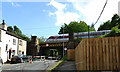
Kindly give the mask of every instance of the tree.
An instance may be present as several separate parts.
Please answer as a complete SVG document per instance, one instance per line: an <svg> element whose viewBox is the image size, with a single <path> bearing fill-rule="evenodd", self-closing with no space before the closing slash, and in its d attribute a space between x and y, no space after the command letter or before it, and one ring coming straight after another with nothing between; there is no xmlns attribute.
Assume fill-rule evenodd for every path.
<svg viewBox="0 0 120 72"><path fill-rule="evenodd" d="M25 40L29 42L30 42L30 38L23 34L19 36L21 37Z"/></svg>
<svg viewBox="0 0 120 72"><path fill-rule="evenodd" d="M98 36L101 37L115 37L120 36L120 32L119 28L118 30L119 26L116 26L112 28L110 33L104 34L106 35Z"/></svg>
<svg viewBox="0 0 120 72"><path fill-rule="evenodd" d="M59 30L59 34L63 34L63 28L64 28L64 32L65 34L68 33L67 25L68 26L66 23L64 23L64 27L62 25L60 31Z"/></svg>
<svg viewBox="0 0 120 72"><path fill-rule="evenodd" d="M120 25L120 18L117 14L113 14L115 15L111 18L111 21L109 20L105 22L101 25L100 26L98 29L98 31L103 30L111 30L113 26L114 27L118 25ZM119 26L119 28L120 28L120 27Z"/></svg>
<svg viewBox="0 0 120 72"><path fill-rule="evenodd" d="M116 26L117 25L118 25L119 16L116 14L114 14L113 18L112 16L111 24L111 28Z"/></svg>
<svg viewBox="0 0 120 72"><path fill-rule="evenodd" d="M93 22L90 27L94 29L95 29L94 26Z"/></svg>
<svg viewBox="0 0 120 72"><path fill-rule="evenodd" d="M14 26L14 29L12 26L8 26L7 29L7 31L11 32L19 36L29 42L30 42L29 36L28 38L26 35L22 34L22 31L16 26Z"/></svg>
<svg viewBox="0 0 120 72"><path fill-rule="evenodd" d="M100 28L99 26L98 31L103 30L111 30L111 24L110 20L107 21L102 24L104 25L100 25Z"/></svg>
<svg viewBox="0 0 120 72"><path fill-rule="evenodd" d="M84 32L88 31L88 27L86 23L83 21L77 22L73 21L75 22L70 22L70 24L69 25L65 24L64 25L64 33L75 32L76 33L80 32ZM59 32L59 34L63 34L63 28L62 26ZM90 28L90 31L94 31L96 30L91 27Z"/></svg>
<svg viewBox="0 0 120 72"><path fill-rule="evenodd" d="M18 35L22 35L22 31L16 26L14 26L14 33Z"/></svg>
<svg viewBox="0 0 120 72"><path fill-rule="evenodd" d="M7 29L7 31L12 32L13 32L13 30L12 26L8 26Z"/></svg>
<svg viewBox="0 0 120 72"><path fill-rule="evenodd" d="M45 41L46 39L46 38L42 36L39 38L40 42L40 43Z"/></svg>

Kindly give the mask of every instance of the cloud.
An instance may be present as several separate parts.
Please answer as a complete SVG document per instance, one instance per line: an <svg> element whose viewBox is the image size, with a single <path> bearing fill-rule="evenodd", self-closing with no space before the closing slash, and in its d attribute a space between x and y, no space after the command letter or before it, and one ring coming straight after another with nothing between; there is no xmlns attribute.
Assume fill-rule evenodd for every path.
<svg viewBox="0 0 120 72"><path fill-rule="evenodd" d="M49 12L50 17L51 15L55 15L53 14L55 13Z"/></svg>
<svg viewBox="0 0 120 72"><path fill-rule="evenodd" d="M53 0L47 5L51 5L56 8L56 11L54 13L50 12L49 15L55 15L56 17L57 23L56 21L56 26L59 26L64 24L65 23L69 24L71 21L79 21L77 20L81 17L76 13L67 11L68 12L63 11L65 10L67 5L65 4L59 3Z"/></svg>
<svg viewBox="0 0 120 72"><path fill-rule="evenodd" d="M67 2L80 2L78 3L90 2L92 0L67 0Z"/></svg>
<svg viewBox="0 0 120 72"><path fill-rule="evenodd" d="M61 11L61 10L65 9L66 5L66 4L59 3L53 0L51 0L51 2L47 5L51 5L57 9Z"/></svg>
<svg viewBox="0 0 120 72"><path fill-rule="evenodd" d="M12 2L11 1L11 5L14 7L18 7L22 6L22 5Z"/></svg>
<svg viewBox="0 0 120 72"><path fill-rule="evenodd" d="M94 24L100 14L106 1L107 0L87 0L85 3L84 1L82 2L80 1L79 3L79 0L69 0L73 5L75 9L79 11L79 12L83 14L84 18L83 19L86 23L87 21L87 24L91 25L93 22ZM101 17L98 22L95 26L96 30L97 30L97 29L101 23L106 22L104 21L110 20L115 13L118 13L118 1L120 0L113 1L115 0L108 0L108 2Z"/></svg>
<svg viewBox="0 0 120 72"><path fill-rule="evenodd" d="M85 21L88 25L92 25L90 24L95 23L99 16L101 12L106 1L107 0L67 0L67 1L72 3L71 6L73 6L75 10L76 10L80 13L74 12L68 12L70 11L64 12L64 11L66 8L66 4L59 3L53 0L47 5L51 5L57 9L54 13L52 12L49 13L49 15L56 15L56 21L57 19L56 25L59 26L63 24L64 23L70 24L68 23L72 21L77 21L81 19L81 20ZM105 8L103 13L98 22L95 26L96 31L100 25L100 24L104 24L102 23L108 21L106 20L111 20L112 16L117 13L118 15L118 1L120 1L120 0L115 0L117 1L112 0L108 0L108 2ZM82 20L81 18L82 16Z"/></svg>

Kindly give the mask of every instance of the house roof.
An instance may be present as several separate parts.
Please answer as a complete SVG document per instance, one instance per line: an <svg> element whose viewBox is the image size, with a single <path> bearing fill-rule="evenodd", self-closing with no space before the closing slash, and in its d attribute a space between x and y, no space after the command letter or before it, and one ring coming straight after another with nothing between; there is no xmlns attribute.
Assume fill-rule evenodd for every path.
<svg viewBox="0 0 120 72"><path fill-rule="evenodd" d="M15 37L22 39L21 37L11 32L7 31L6 30L6 34L8 34Z"/></svg>
<svg viewBox="0 0 120 72"><path fill-rule="evenodd" d="M26 40L19 36L13 33L8 31L1 28L0 29L1 30L6 31L6 34L13 36L26 41Z"/></svg>

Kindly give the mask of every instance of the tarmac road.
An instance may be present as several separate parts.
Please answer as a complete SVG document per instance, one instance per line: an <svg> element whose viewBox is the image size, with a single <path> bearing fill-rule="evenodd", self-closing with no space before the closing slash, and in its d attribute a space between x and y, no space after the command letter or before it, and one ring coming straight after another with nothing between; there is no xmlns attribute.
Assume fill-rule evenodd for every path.
<svg viewBox="0 0 120 72"><path fill-rule="evenodd" d="M43 62L45 61L35 61L32 63L26 62L28 63L24 63L10 64L4 64L2 68L2 72L43 72L47 70L47 68L52 66L58 62L55 60L46 60L48 61Z"/></svg>

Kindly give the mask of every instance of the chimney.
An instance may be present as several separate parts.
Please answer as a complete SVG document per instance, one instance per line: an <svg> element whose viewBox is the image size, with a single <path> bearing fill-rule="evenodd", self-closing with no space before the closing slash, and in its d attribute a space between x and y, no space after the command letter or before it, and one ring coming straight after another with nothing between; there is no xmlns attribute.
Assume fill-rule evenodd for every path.
<svg viewBox="0 0 120 72"><path fill-rule="evenodd" d="M5 24L5 20L3 20L3 24L2 22L0 29L1 28L5 30L7 30L7 25Z"/></svg>
<svg viewBox="0 0 120 72"><path fill-rule="evenodd" d="M5 25L5 22L4 19L2 24Z"/></svg>

